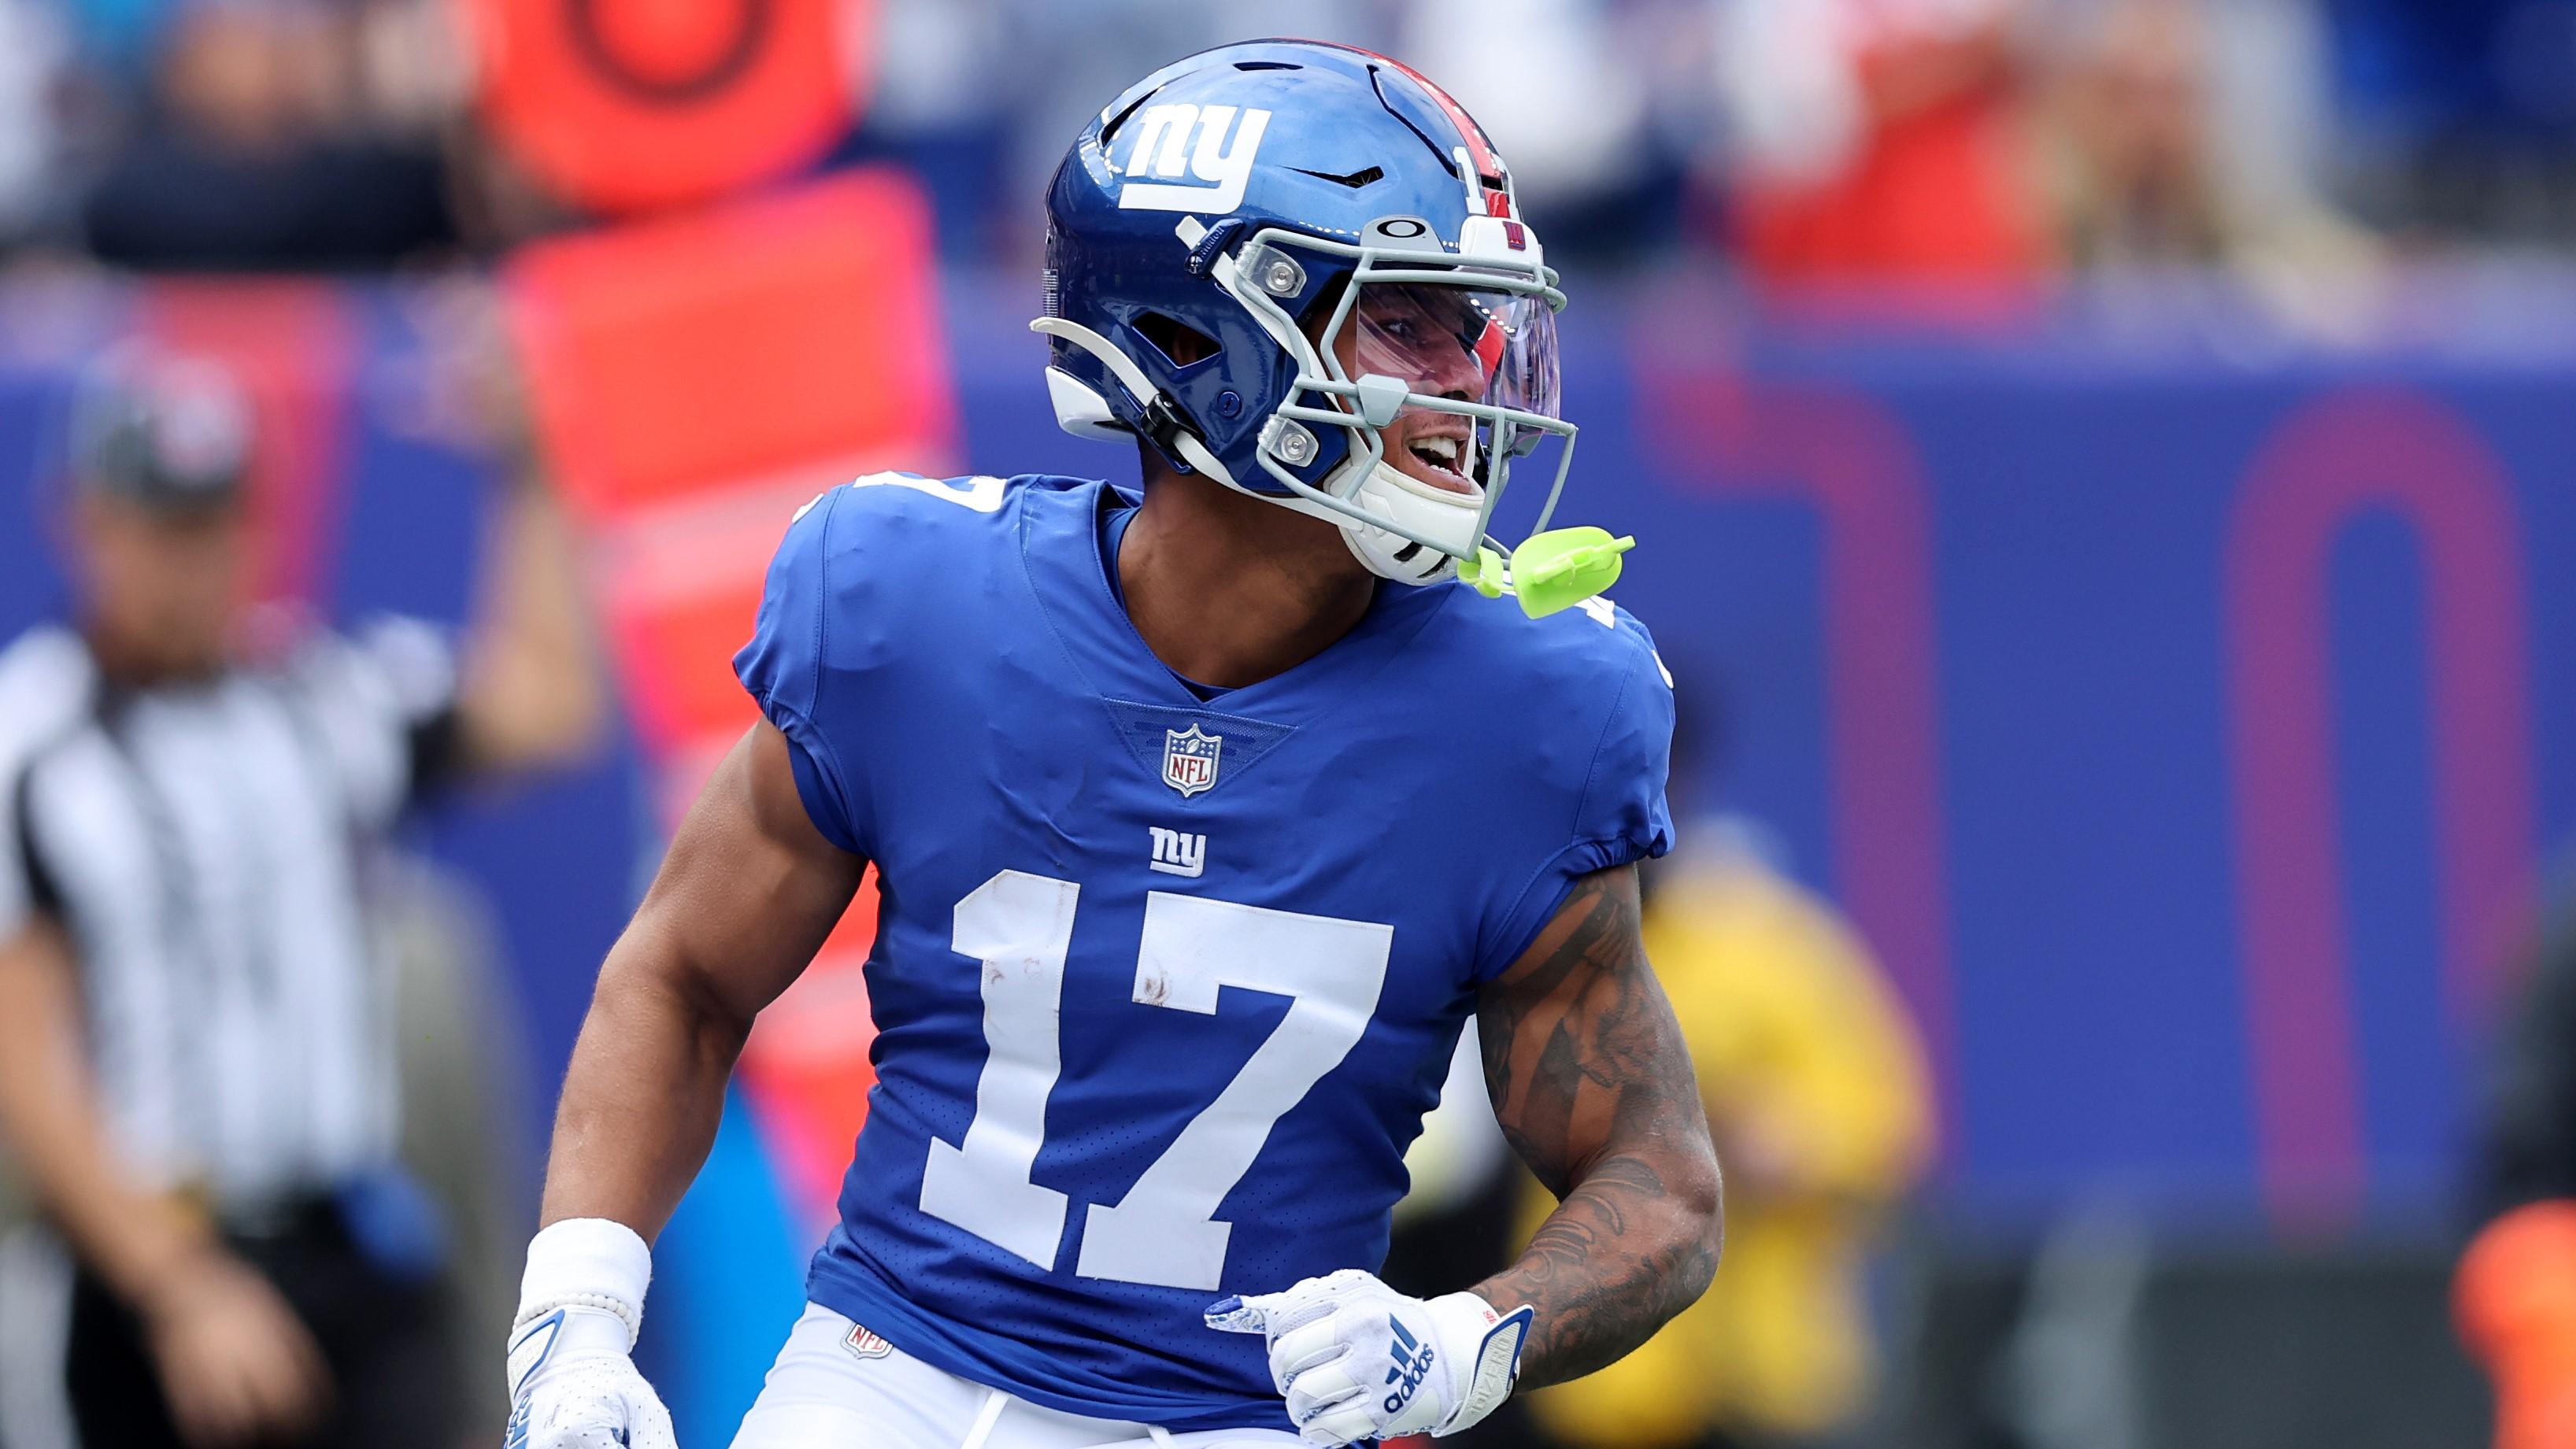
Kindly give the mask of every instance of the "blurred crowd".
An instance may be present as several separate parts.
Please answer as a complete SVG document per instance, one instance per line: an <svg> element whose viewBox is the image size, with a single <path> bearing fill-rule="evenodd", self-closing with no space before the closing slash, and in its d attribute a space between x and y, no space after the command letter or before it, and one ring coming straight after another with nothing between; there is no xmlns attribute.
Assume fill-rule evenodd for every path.
<svg viewBox="0 0 2576 1449"><path fill-rule="evenodd" d="M1451 88L1494 132L1559 255L1601 267L1696 255L1738 264L1768 288L1896 296L1924 289L2010 304L2069 277L2231 272L2291 320L2351 328L2380 257L2576 245L2576 0L1314 0L1291 7L1251 0L844 0L849 58L868 101L833 159L909 162L932 190L952 262L1021 264L1035 251L1030 201L1082 116L1133 78L1138 61L1277 30L1344 39L1404 57ZM491 249L577 218L540 196L474 126L469 6L438 0L0 0L0 243L15 251L184 270L363 270Z"/></svg>

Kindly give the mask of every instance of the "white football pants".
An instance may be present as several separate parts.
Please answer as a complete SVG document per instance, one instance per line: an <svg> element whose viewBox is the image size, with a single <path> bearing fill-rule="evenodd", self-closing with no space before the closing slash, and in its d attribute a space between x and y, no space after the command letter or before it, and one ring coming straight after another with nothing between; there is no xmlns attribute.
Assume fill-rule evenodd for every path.
<svg viewBox="0 0 2576 1449"><path fill-rule="evenodd" d="M1248 1429L1176 1433L1140 1424L1088 1418L1051 1410L941 1371L888 1345L835 1311L810 1303L790 1334L733 1443L733 1449L1285 1449L1303 1442L1286 1430Z"/></svg>

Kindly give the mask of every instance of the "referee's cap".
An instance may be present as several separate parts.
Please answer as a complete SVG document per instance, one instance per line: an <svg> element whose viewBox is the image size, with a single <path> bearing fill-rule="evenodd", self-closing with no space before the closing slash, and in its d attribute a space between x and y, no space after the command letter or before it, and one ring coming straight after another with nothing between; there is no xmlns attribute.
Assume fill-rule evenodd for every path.
<svg viewBox="0 0 2576 1449"><path fill-rule="evenodd" d="M134 352L111 356L81 382L71 418L71 467L80 491L134 503L159 514L205 514L224 510L239 502L247 477L253 439L252 410L235 376L220 364L204 358Z"/></svg>

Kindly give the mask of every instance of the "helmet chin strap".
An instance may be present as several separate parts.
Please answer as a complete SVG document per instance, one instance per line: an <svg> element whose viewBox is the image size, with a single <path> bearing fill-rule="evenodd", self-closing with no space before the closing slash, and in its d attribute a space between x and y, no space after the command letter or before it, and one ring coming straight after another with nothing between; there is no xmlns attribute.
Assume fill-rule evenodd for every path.
<svg viewBox="0 0 2576 1449"><path fill-rule="evenodd" d="M1472 498L1435 489L1406 475L1381 456L1348 498L1355 506L1434 539L1456 538L1458 554L1470 551L1479 510ZM1457 556L1389 531L1341 520L1345 544L1371 572L1398 582L1421 585L1444 580L1456 574ZM1356 458L1344 468L1357 466Z"/></svg>
<svg viewBox="0 0 2576 1449"><path fill-rule="evenodd" d="M1340 514L1309 499L1258 492L1239 483L1197 436L1184 427L1174 430L1171 445L1192 468L1238 492L1335 524L1352 555L1376 576L1411 585L1427 585L1455 575L1457 559L1451 554ZM1436 539L1460 534L1458 552L1465 553L1476 541L1464 535L1472 532L1478 511L1473 502L1409 478L1381 457L1347 499L1353 506ZM1042 317L1030 322L1030 330L1069 342L1096 357L1143 410L1168 402L1132 359L1096 331L1065 319ZM1357 464L1355 458L1334 476Z"/></svg>

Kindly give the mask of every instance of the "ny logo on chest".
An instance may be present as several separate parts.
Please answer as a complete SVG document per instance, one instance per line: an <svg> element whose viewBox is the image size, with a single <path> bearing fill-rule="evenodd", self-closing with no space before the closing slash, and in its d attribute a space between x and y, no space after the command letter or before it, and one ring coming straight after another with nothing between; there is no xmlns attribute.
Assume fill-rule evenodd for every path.
<svg viewBox="0 0 2576 1449"><path fill-rule="evenodd" d="M1158 826L1149 827L1151 846L1149 867L1152 871L1197 879L1204 873L1208 836L1203 833L1189 833Z"/></svg>

